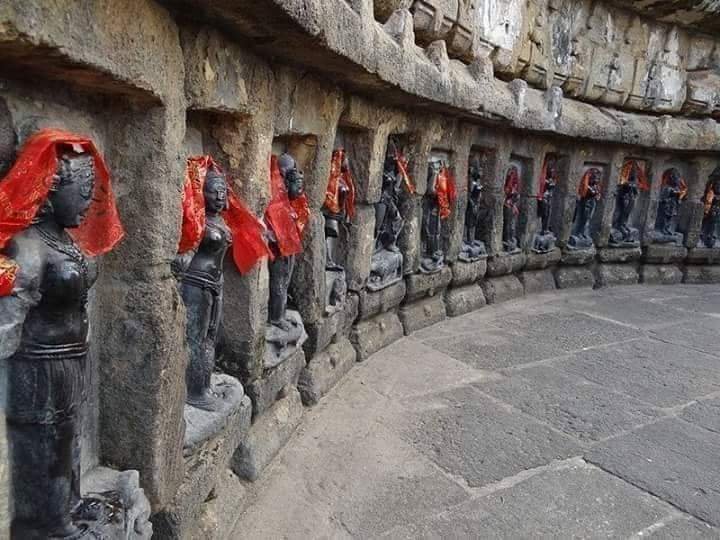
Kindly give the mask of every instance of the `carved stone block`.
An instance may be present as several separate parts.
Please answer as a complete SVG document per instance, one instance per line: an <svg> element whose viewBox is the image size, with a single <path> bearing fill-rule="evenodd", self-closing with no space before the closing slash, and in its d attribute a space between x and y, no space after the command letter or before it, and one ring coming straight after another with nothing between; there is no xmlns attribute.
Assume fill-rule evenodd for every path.
<svg viewBox="0 0 720 540"><path fill-rule="evenodd" d="M357 360L361 362L379 350L389 345L403 336L403 327L396 312L386 312L369 319L360 321L353 326L350 336L350 340L357 352Z"/></svg>
<svg viewBox="0 0 720 540"><path fill-rule="evenodd" d="M301 373L298 383L298 387L304 406L314 405L355 365L357 354L349 339L344 339L338 343L329 345L327 349L313 357Z"/></svg>
<svg viewBox="0 0 720 540"><path fill-rule="evenodd" d="M524 296L524 287L517 277L513 275L509 275L500 277L488 278L480 283L488 304L494 304L518 298Z"/></svg>
<svg viewBox="0 0 720 540"><path fill-rule="evenodd" d="M445 302L447 315L450 317L456 317L474 311L483 307L487 304L482 288L478 285L473 283L469 285L448 289L445 294Z"/></svg>
<svg viewBox="0 0 720 540"><path fill-rule="evenodd" d="M430 298L423 299L410 304L403 305L399 311L399 317L404 329L405 336L416 331L446 319L446 308L443 299L443 295L437 295Z"/></svg>

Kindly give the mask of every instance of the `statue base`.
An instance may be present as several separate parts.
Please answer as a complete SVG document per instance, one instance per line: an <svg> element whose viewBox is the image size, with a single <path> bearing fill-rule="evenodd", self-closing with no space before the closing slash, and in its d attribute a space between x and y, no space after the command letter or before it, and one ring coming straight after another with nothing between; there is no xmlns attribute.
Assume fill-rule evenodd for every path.
<svg viewBox="0 0 720 540"><path fill-rule="evenodd" d="M371 264L371 272L366 286L369 291L378 291L390 286L403 279L403 255L398 251L394 251L386 249L382 249L373 253Z"/></svg>
<svg viewBox="0 0 720 540"><path fill-rule="evenodd" d="M666 243L668 244L651 244L643 248L643 261L647 263L659 264L680 263L684 261L689 251L684 246Z"/></svg>
<svg viewBox="0 0 720 540"><path fill-rule="evenodd" d="M476 261L470 262L459 260L451 265L452 274L451 287L457 287L477 282L481 278L485 276L487 269L487 258L486 256Z"/></svg>
<svg viewBox="0 0 720 540"><path fill-rule="evenodd" d="M519 251L513 253L503 252L491 256L488 260L487 271L487 277L497 277L517 272L522 269L525 265L527 258L525 254Z"/></svg>
<svg viewBox="0 0 720 540"><path fill-rule="evenodd" d="M533 244L532 251L535 253L542 254L551 252L555 248L555 244L557 239L555 235L551 232L544 233L538 232L535 236L533 240Z"/></svg>
<svg viewBox="0 0 720 540"><path fill-rule="evenodd" d="M425 257L421 259L418 271L425 274L432 274L440 272L444 267L444 257Z"/></svg>
<svg viewBox="0 0 720 540"><path fill-rule="evenodd" d="M677 232L670 234L664 233L659 231L653 230L650 234L650 238L652 243L657 244L670 244L678 246L682 246L684 242L684 236L681 232Z"/></svg>
<svg viewBox="0 0 720 540"><path fill-rule="evenodd" d="M634 228L628 228L626 232L624 232L618 229L611 229L608 241L608 247L613 248L630 248L639 247L640 244L639 239L639 231Z"/></svg>
<svg viewBox="0 0 720 540"><path fill-rule="evenodd" d="M576 236L572 235L569 239L567 243L567 250L583 250L591 248L594 248L594 244L592 238L585 236Z"/></svg>
<svg viewBox="0 0 720 540"><path fill-rule="evenodd" d="M291 310L287 310L285 320L289 328L285 329L273 324L268 324L266 331L266 350L263 365L264 369L272 368L282 363L290 357L296 350L300 348L308 336L304 328L301 316L297 311Z"/></svg>
<svg viewBox="0 0 720 540"><path fill-rule="evenodd" d="M463 243L462 248L457 258L460 261L466 262L468 263L475 262L487 257L487 252L484 243L478 240L472 243Z"/></svg>
<svg viewBox="0 0 720 540"><path fill-rule="evenodd" d="M715 248L699 247L693 248L689 250L686 260L687 264L720 264L720 246Z"/></svg>
<svg viewBox="0 0 720 540"><path fill-rule="evenodd" d="M527 254L525 267L524 270L539 270L547 268L556 264L561 261L562 254L561 250L555 245L550 251L544 252L539 252L532 250Z"/></svg>
<svg viewBox="0 0 720 540"><path fill-rule="evenodd" d="M232 376L224 374L214 373L211 377L210 391L215 397L214 410L205 410L186 404L184 410L184 417L186 425L185 437L183 449L183 454L186 458L191 455L208 440L223 432L227 424L227 420L243 405L244 391L242 384Z"/></svg>
<svg viewBox="0 0 720 540"><path fill-rule="evenodd" d="M564 265L586 265L594 259L596 255L596 251L595 247L591 242L589 246L582 249L575 247L574 249L568 245L567 249L562 253L561 262Z"/></svg>
<svg viewBox="0 0 720 540"><path fill-rule="evenodd" d="M626 247L616 246L603 247L597 250L599 262L604 263L624 263L640 259L642 253L640 245Z"/></svg>

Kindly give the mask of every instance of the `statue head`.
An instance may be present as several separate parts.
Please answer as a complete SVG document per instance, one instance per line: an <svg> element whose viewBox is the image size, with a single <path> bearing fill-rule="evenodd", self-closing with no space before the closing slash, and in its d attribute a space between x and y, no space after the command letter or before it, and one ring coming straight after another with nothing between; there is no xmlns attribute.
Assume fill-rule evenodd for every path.
<svg viewBox="0 0 720 540"><path fill-rule="evenodd" d="M52 187L46 205L40 212L45 216L52 215L57 224L64 228L75 228L80 225L91 204L95 179L94 161L92 155L85 153L63 153L58 160L58 166Z"/></svg>
<svg viewBox="0 0 720 540"><path fill-rule="evenodd" d="M289 153L284 153L278 157L278 164L281 174L283 177L288 195L290 199L295 199L301 196L304 191L304 177L303 172L298 169L295 159Z"/></svg>
<svg viewBox="0 0 720 540"><path fill-rule="evenodd" d="M477 180L471 177L468 190L470 199L474 201L479 201L483 190L482 184Z"/></svg>
<svg viewBox="0 0 720 540"><path fill-rule="evenodd" d="M667 179L668 185L675 188L679 187L681 178L679 171L675 168L673 168L668 171L667 175Z"/></svg>
<svg viewBox="0 0 720 540"><path fill-rule="evenodd" d="M434 187L434 183L435 179L442 169L444 164L442 160L433 158L428 161L428 174L427 178L428 186L428 191L433 191Z"/></svg>
<svg viewBox="0 0 720 540"><path fill-rule="evenodd" d="M590 169L589 174L589 185L595 187L599 185L601 178L601 173L600 169L594 167Z"/></svg>
<svg viewBox="0 0 720 540"><path fill-rule="evenodd" d="M206 212L211 215L217 215L228 207L228 191L225 174L215 169L210 169L207 174L203 188Z"/></svg>

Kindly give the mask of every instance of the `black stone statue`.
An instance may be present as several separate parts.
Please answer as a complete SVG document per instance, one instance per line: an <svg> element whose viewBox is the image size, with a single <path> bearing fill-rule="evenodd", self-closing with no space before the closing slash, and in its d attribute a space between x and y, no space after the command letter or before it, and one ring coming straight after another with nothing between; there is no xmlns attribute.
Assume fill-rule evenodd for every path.
<svg viewBox="0 0 720 540"><path fill-rule="evenodd" d="M509 253L515 253L520 250L518 236L517 225L519 214L520 186L520 180L519 171L516 166L511 166L507 172L504 184L503 222L503 232L502 236L503 250Z"/></svg>
<svg viewBox="0 0 720 540"><path fill-rule="evenodd" d="M422 273L435 273L441 271L444 265L444 253L441 240L442 232L441 209L438 201L437 184L437 178L444 166L441 160L434 159L428 162L427 189L422 201L423 213L423 219L421 235L422 249L421 259L419 268Z"/></svg>
<svg viewBox="0 0 720 540"><path fill-rule="evenodd" d="M674 168L667 170L663 177L663 184L660 192L656 220L652 236L654 243L671 243L681 246L684 239L683 234L677 231L677 220L679 213L680 204L685 197L687 190L679 171Z"/></svg>
<svg viewBox="0 0 720 540"><path fill-rule="evenodd" d="M615 196L616 202L613 218L612 226L609 237L608 244L611 247L635 247L639 246L639 233L638 229L631 226L630 222L639 192L639 175L641 172L637 163L631 162L626 179L617 185Z"/></svg>
<svg viewBox="0 0 720 540"><path fill-rule="evenodd" d="M469 170L468 203L466 208L462 249L458 256L458 259L465 262L473 262L479 260L488 254L487 253L484 242L480 239L481 230L481 222L483 218L482 192L484 188L482 184L482 172L479 164L476 160L472 160L469 166Z"/></svg>
<svg viewBox="0 0 720 540"><path fill-rule="evenodd" d="M585 173L579 187L571 234L568 243L568 249L574 250L591 248L594 244L590 234L590 227L597 203L601 195L600 187L601 173L600 169L593 167Z"/></svg>
<svg viewBox="0 0 720 540"><path fill-rule="evenodd" d="M399 198L403 182L403 177L398 165L396 157L388 152L385 161L382 182L382 191L380 200L375 206L375 246L371 262L371 270L367 288L372 291L380 290L402 279L403 267L403 256L396 244L405 222L399 210Z"/></svg>
<svg viewBox="0 0 720 540"><path fill-rule="evenodd" d="M550 251L555 247L556 237L554 233L550 230L550 225L554 193L557 186L558 176L556 163L554 159L548 159L543 172L545 177L540 179L540 187L537 198L537 213L540 227L533 240L533 245L532 250L538 253L546 253Z"/></svg>
<svg viewBox="0 0 720 540"><path fill-rule="evenodd" d="M181 293L187 312L186 335L190 357L186 371L187 403L203 410L215 410L217 406L217 396L211 391L211 376L215 367L216 349L222 322L223 282L223 263L226 253L232 242L232 236L221 214L228 206L228 194L225 174L214 169L209 169L203 187L205 205L206 223L202 238L196 251L183 254L176 259L175 267L181 269Z"/></svg>
<svg viewBox="0 0 720 540"><path fill-rule="evenodd" d="M712 248L720 248L720 165L710 175L703 199L704 207L704 215L701 228L699 247Z"/></svg>

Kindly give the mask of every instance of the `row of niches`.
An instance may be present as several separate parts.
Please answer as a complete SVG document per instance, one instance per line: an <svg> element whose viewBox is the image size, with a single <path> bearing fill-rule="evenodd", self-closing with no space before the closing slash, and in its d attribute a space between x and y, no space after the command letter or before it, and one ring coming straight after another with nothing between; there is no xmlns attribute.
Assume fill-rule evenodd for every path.
<svg viewBox="0 0 720 540"><path fill-rule="evenodd" d="M394 19L402 20L397 9L409 9L412 15L416 43L423 48L438 40L445 43L449 57L468 63L481 58L491 59L496 76L508 80L519 78L538 88L560 87L566 96L591 102L635 110L696 115L720 115L720 43L716 38L640 16L604 2L587 0L476 0L469 2L457 0L374 0L374 13L377 20L394 28Z"/></svg>

